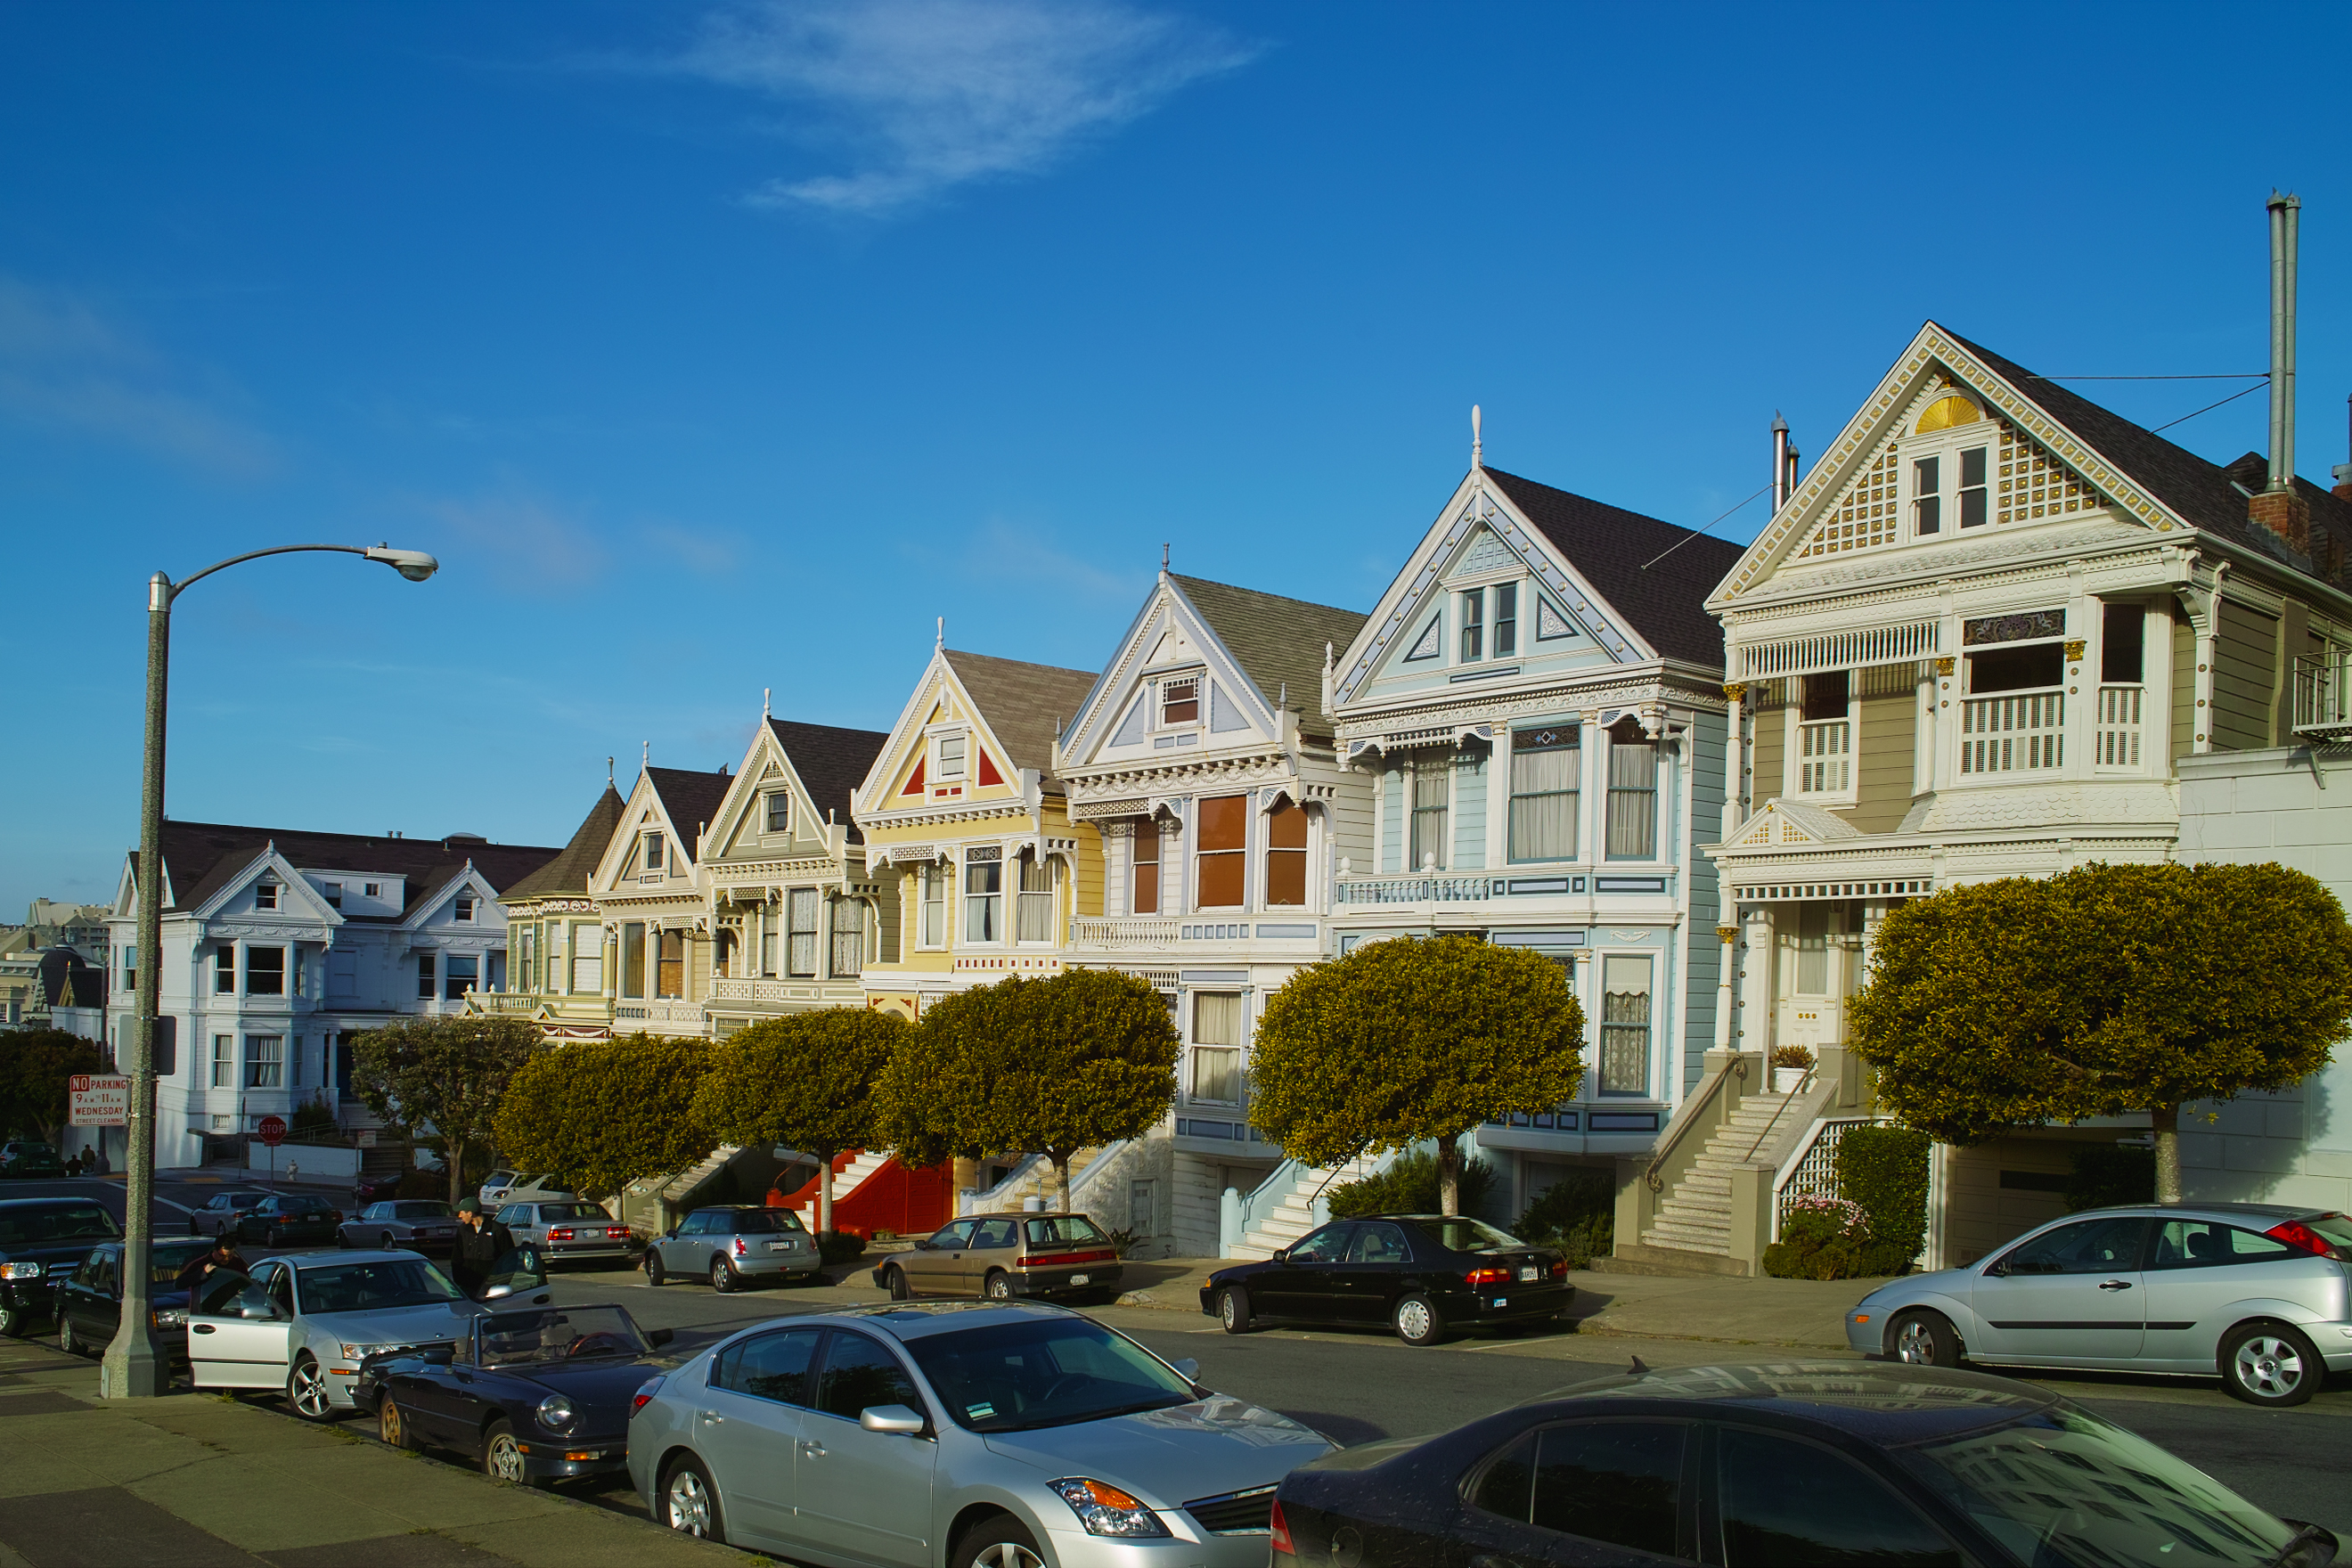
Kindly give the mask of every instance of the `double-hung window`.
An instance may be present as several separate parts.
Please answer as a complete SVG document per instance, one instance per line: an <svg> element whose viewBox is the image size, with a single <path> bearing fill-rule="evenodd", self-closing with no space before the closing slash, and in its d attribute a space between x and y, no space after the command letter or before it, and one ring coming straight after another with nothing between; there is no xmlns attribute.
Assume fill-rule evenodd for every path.
<svg viewBox="0 0 2352 1568"><path fill-rule="evenodd" d="M215 951L214 993L217 994L235 994L236 988L236 950L233 944L222 943ZM132 949L126 949L126 965L131 964Z"/></svg>
<svg viewBox="0 0 2352 1568"><path fill-rule="evenodd" d="M947 942L945 928L949 871L935 864L922 866L919 874L919 945L927 948L941 948ZM772 953L770 973L773 973Z"/></svg>
<svg viewBox="0 0 2352 1568"><path fill-rule="evenodd" d="M682 931L664 931L658 933L656 996L666 999L683 999L685 987L685 939Z"/></svg>
<svg viewBox="0 0 2352 1568"><path fill-rule="evenodd" d="M477 900L469 896L454 900L453 919L459 922L473 922L475 916Z"/></svg>
<svg viewBox="0 0 2352 1568"><path fill-rule="evenodd" d="M1601 1038L1600 1091L1604 1095L1647 1095L1650 1091L1653 959L1646 955L1612 955L1603 958Z"/></svg>
<svg viewBox="0 0 2352 1568"><path fill-rule="evenodd" d="M1307 903L1308 824L1305 807L1286 798L1266 816L1265 887L1265 905L1268 908L1300 907Z"/></svg>
<svg viewBox="0 0 2352 1568"><path fill-rule="evenodd" d="M1958 453L1958 522L1962 529L1982 526L1990 521L1988 500L1988 447L1980 446L1963 449Z"/></svg>
<svg viewBox="0 0 2352 1568"><path fill-rule="evenodd" d="M1192 1097L1195 1101L1236 1105L1241 1101L1240 1048L1245 1026L1245 996L1240 992L1194 992L1193 996L1193 1044L1192 1051Z"/></svg>
<svg viewBox="0 0 2352 1568"><path fill-rule="evenodd" d="M646 928L643 922L624 922L620 931L620 995L631 999L643 999L646 994Z"/></svg>
<svg viewBox="0 0 2352 1568"><path fill-rule="evenodd" d="M1158 819L1149 818L1136 825L1130 837L1131 855L1130 865L1131 912L1138 915L1152 915L1160 912L1161 837Z"/></svg>
<svg viewBox="0 0 2352 1568"><path fill-rule="evenodd" d="M644 836L643 865L647 872L662 870L665 867L667 845L665 836L658 832L649 832Z"/></svg>
<svg viewBox="0 0 2352 1568"><path fill-rule="evenodd" d="M845 898L833 900L831 907L831 936L830 973L835 977L854 977L861 973L866 906L860 900Z"/></svg>
<svg viewBox="0 0 2352 1568"><path fill-rule="evenodd" d="M246 994L250 996L268 995L283 995L287 994L287 949L280 947L249 947L247 951Z"/></svg>
<svg viewBox="0 0 2352 1568"><path fill-rule="evenodd" d="M1611 731L1607 810L1607 853L1610 858L1654 858L1657 851L1658 747L1630 720Z"/></svg>
<svg viewBox="0 0 2352 1568"><path fill-rule="evenodd" d="M1941 460L1940 457L1929 456L1914 459L1912 466L1913 480L1913 510L1915 532L1921 536L1936 535L1940 531L1942 516Z"/></svg>
<svg viewBox="0 0 2352 1568"><path fill-rule="evenodd" d="M1799 730L1799 794L1839 794L1850 790L1852 779L1851 671L1840 670L1802 676Z"/></svg>
<svg viewBox="0 0 2352 1568"><path fill-rule="evenodd" d="M236 1061L233 1035L216 1033L213 1037L210 1079L211 1088L236 1088Z"/></svg>
<svg viewBox="0 0 2352 1568"><path fill-rule="evenodd" d="M1462 592L1460 598L1459 661L1466 663L1480 660L1484 656L1485 621L1485 589L1472 589Z"/></svg>
<svg viewBox="0 0 2352 1568"><path fill-rule="evenodd" d="M968 738L963 732L941 735L937 742L938 756L937 778L942 782L962 779L966 774Z"/></svg>
<svg viewBox="0 0 2352 1568"><path fill-rule="evenodd" d="M279 907L279 885L274 882L263 881L257 884L255 889L255 905L257 910L277 910Z"/></svg>
<svg viewBox="0 0 2352 1568"><path fill-rule="evenodd" d="M963 940L972 942L995 943L1003 941L1003 914L1002 848L989 846L966 850Z"/></svg>
<svg viewBox="0 0 2352 1568"><path fill-rule="evenodd" d="M572 993L593 994L601 993L604 987L602 966L604 948L603 929L596 925L577 924L572 927L571 936L571 989Z"/></svg>
<svg viewBox="0 0 2352 1568"><path fill-rule="evenodd" d="M1200 716L1199 680L1196 676L1164 681L1160 688L1160 724L1163 728L1197 723Z"/></svg>
<svg viewBox="0 0 2352 1568"><path fill-rule="evenodd" d="M1248 796L1235 795L1202 798L1197 802L1196 909L1241 908L1246 900Z"/></svg>
<svg viewBox="0 0 2352 1568"><path fill-rule="evenodd" d="M1054 889L1053 862L1024 850L1018 862L1019 886L1016 940L1024 942L1045 942L1054 940Z"/></svg>
<svg viewBox="0 0 2352 1568"><path fill-rule="evenodd" d="M431 1000L436 997L436 955L428 952L416 954L416 994L419 999Z"/></svg>
<svg viewBox="0 0 2352 1568"><path fill-rule="evenodd" d="M791 830L791 798L788 791L779 790L767 794L763 798L764 831L771 834L785 834Z"/></svg>
<svg viewBox="0 0 2352 1568"><path fill-rule="evenodd" d="M268 1035L246 1037L246 1075L244 1087L250 1089L275 1089L282 1087L284 1037Z"/></svg>
<svg viewBox="0 0 2352 1568"><path fill-rule="evenodd" d="M818 889L812 888L792 889L787 895L788 926L788 973L794 978L814 978L817 973L819 923L823 900Z"/></svg>
<svg viewBox="0 0 2352 1568"><path fill-rule="evenodd" d="M1578 821L1580 797L1581 728L1576 724L1566 724L1518 731L1511 736L1508 858L1514 863L1573 860L1578 853Z"/></svg>
<svg viewBox="0 0 2352 1568"><path fill-rule="evenodd" d="M479 959L478 955L454 953L448 956L445 967L443 994L445 999L453 1001L461 1000L467 993L478 988L479 978Z"/></svg>
<svg viewBox="0 0 2352 1568"><path fill-rule="evenodd" d="M1447 837L1450 799L1450 762L1445 756L1423 756L1412 763L1412 801L1409 843L1411 868L1443 868L1447 861Z"/></svg>
<svg viewBox="0 0 2352 1568"><path fill-rule="evenodd" d="M1492 590L1494 603L1493 615L1492 651L1495 658L1503 658L1516 655L1518 584L1497 584Z"/></svg>

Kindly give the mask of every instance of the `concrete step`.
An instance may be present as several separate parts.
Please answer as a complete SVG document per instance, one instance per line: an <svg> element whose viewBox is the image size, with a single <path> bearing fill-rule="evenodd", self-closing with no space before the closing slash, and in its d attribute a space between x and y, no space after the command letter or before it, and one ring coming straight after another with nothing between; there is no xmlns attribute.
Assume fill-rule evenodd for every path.
<svg viewBox="0 0 2352 1568"><path fill-rule="evenodd" d="M1681 1214L1661 1214L1650 1227L1663 1233L1705 1240L1711 1244L1728 1247L1730 1230L1727 1216L1711 1216L1685 1213Z"/></svg>
<svg viewBox="0 0 2352 1568"><path fill-rule="evenodd" d="M1685 1235L1674 1231L1654 1227L1643 1233L1642 1241L1644 1246L1719 1256L1728 1256L1727 1245L1709 1237Z"/></svg>

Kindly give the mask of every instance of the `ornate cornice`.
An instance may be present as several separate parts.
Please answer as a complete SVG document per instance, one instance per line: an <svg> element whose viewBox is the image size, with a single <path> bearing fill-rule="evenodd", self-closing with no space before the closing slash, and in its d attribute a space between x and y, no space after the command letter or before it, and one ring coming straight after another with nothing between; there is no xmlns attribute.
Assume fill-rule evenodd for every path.
<svg viewBox="0 0 2352 1568"><path fill-rule="evenodd" d="M1286 753L1274 752L1220 761L1202 760L1195 765L1138 768L1102 772L1086 779L1067 779L1074 816L1081 803L1095 805L1137 796L1146 797L1146 810L1149 798L1199 787L1229 784L1257 784L1276 777L1290 778L1297 774Z"/></svg>
<svg viewBox="0 0 2352 1568"><path fill-rule="evenodd" d="M1634 683L1572 689L1552 688L1518 696L1438 701L1422 705L1400 703L1348 715L1337 727L1341 741L1371 739L1403 726L1416 730L1534 715L1664 708L1722 713L1728 706L1719 686L1652 680Z"/></svg>
<svg viewBox="0 0 2352 1568"><path fill-rule="evenodd" d="M877 814L859 818L856 826L866 837L870 854L877 834L902 828L928 828L988 822L1009 817L1030 818L1035 816L1028 803L1018 798L936 808L921 807L887 814Z"/></svg>

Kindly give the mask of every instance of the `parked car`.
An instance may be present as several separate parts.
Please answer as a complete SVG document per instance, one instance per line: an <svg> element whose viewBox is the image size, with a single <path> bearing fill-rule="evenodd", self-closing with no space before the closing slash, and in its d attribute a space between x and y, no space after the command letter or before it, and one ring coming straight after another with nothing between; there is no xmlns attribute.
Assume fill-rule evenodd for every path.
<svg viewBox="0 0 2352 1568"><path fill-rule="evenodd" d="M2263 1205L2133 1205L2085 1211L2042 1226L1969 1267L1901 1278L1870 1293L1847 1314L1848 1342L1856 1350L1945 1368L1967 1359L1990 1365L2075 1367L2221 1377L2226 1392L2252 1404L2282 1407L2307 1402L2331 1371L2352 1370L2352 1220L2331 1211Z"/></svg>
<svg viewBox="0 0 2352 1568"><path fill-rule="evenodd" d="M981 1215L955 1221L916 1244L913 1252L892 1255L873 1270L873 1282L898 1300L921 1296L975 1296L992 1300L1064 1297L1116 1298L1122 1271L1116 1246L1087 1215L1076 1214Z"/></svg>
<svg viewBox="0 0 2352 1568"><path fill-rule="evenodd" d="M1554 1248L1531 1246L1473 1217L1380 1214L1328 1223L1265 1260L1236 1265L1213 1273L1199 1293L1202 1310L1235 1335L1270 1320L1341 1326L1388 1326L1408 1345L1433 1345L1458 1329L1520 1329L1551 1321L1566 1311L1573 1298L1565 1256Z"/></svg>
<svg viewBox="0 0 2352 1568"><path fill-rule="evenodd" d="M108 1210L89 1198L34 1198L0 1201L0 1336L16 1337L52 1319L56 1302L55 1279L73 1273L99 1243L121 1237L121 1228Z"/></svg>
<svg viewBox="0 0 2352 1568"><path fill-rule="evenodd" d="M1328 1455L1294 1470L1279 1483L1272 1520L1272 1563L1281 1568L1345 1561L1362 1568L1416 1568L1433 1563L1784 1563L2176 1565L2184 1560L2237 1565L2327 1563L2336 1545L2329 1532L2272 1517L2170 1453L2044 1390L1996 1376L1883 1363L1801 1362L1651 1371L1635 1360L1632 1373L1596 1378L1434 1436L1402 1437Z"/></svg>
<svg viewBox="0 0 2352 1568"><path fill-rule="evenodd" d="M495 1479L528 1485L625 1470L631 1398L646 1378L653 1352L673 1338L669 1328L644 1331L620 1305L530 1308L483 1314L467 1324L453 1344L367 1358L353 1391L357 1405L375 1415L383 1441L395 1448L436 1447L461 1452Z"/></svg>
<svg viewBox="0 0 2352 1568"><path fill-rule="evenodd" d="M486 1209L493 1212L501 1205L516 1202L559 1201L576 1198L578 1194L562 1187L552 1177L499 1169L489 1173L478 1191L478 1197Z"/></svg>
<svg viewBox="0 0 2352 1568"><path fill-rule="evenodd" d="M272 1194L266 1188L221 1192L212 1194L205 1205L191 1215L191 1232L215 1237L236 1235L241 1237L240 1223L244 1215Z"/></svg>
<svg viewBox="0 0 2352 1568"><path fill-rule="evenodd" d="M452 1205L441 1201L407 1199L370 1203L354 1216L341 1221L336 1229L337 1245L345 1247L404 1248L429 1252L453 1250L458 1222Z"/></svg>
<svg viewBox="0 0 2352 1568"><path fill-rule="evenodd" d="M28 1179L53 1179L64 1177L64 1164L55 1147L44 1142L26 1140L12 1140L0 1144L0 1177Z"/></svg>
<svg viewBox="0 0 2352 1568"><path fill-rule="evenodd" d="M519 1246L528 1242L540 1247L551 1264L591 1258L627 1258L633 1247L633 1235L628 1226L612 1218L600 1205L582 1200L510 1203L496 1212L496 1221L506 1226Z"/></svg>
<svg viewBox="0 0 2352 1568"><path fill-rule="evenodd" d="M658 1521L677 1531L802 1560L938 1563L968 1568L1053 1562L1065 1568L1157 1563L1265 1568L1273 1485L1294 1466L1329 1451L1326 1438L1286 1417L1199 1386L1191 1362L1166 1363L1125 1336L1078 1313L1041 1302L905 1304L773 1320L736 1334L639 1389L627 1444L630 1478Z"/></svg>
<svg viewBox="0 0 2352 1568"><path fill-rule="evenodd" d="M272 1194L240 1215L235 1231L238 1243L278 1248L335 1241L342 1215L320 1200L304 1195Z"/></svg>
<svg viewBox="0 0 2352 1568"><path fill-rule="evenodd" d="M674 1230L647 1243L642 1265L649 1285L658 1287L673 1276L707 1278L716 1291L730 1291L748 1282L773 1277L803 1283L820 1279L822 1261L816 1241L795 1215L787 1209L755 1206L724 1206L692 1210Z"/></svg>
<svg viewBox="0 0 2352 1568"><path fill-rule="evenodd" d="M549 1303L536 1252L518 1247L500 1259L476 1300L469 1297L426 1258L409 1251L326 1252L266 1258L247 1275L219 1273L200 1289L189 1316L189 1357L194 1383L201 1388L280 1388L298 1415L322 1421L353 1407L352 1387L366 1357L389 1351L455 1342L488 1301L508 1300L536 1307Z"/></svg>
<svg viewBox="0 0 2352 1568"><path fill-rule="evenodd" d="M54 1312L60 1349L68 1354L98 1355L112 1342L120 1328L124 1244L120 1240L100 1243L70 1275L57 1277ZM151 1241L151 1314L156 1340L174 1362L185 1359L189 1290L176 1284L183 1268L211 1251L212 1241L184 1237L155 1237Z"/></svg>

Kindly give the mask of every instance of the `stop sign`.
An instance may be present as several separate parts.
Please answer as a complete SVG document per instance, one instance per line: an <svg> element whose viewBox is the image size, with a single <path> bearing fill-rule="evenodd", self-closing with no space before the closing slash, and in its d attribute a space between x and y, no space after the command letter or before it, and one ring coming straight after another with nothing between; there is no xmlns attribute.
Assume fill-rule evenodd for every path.
<svg viewBox="0 0 2352 1568"><path fill-rule="evenodd" d="M258 1134L265 1145L275 1147L282 1142L288 1131L286 1122L278 1116L272 1114L264 1117L259 1122L257 1128Z"/></svg>

